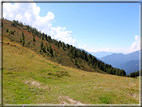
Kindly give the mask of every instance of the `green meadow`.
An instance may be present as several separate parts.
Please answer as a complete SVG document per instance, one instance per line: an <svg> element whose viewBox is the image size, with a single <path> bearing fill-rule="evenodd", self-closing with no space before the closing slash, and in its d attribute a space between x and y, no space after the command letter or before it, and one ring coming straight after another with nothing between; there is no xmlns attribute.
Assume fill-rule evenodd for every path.
<svg viewBox="0 0 142 107"><path fill-rule="evenodd" d="M38 54L31 50L13 41L10 41L7 37L3 37L3 103L6 104L139 104L139 78L132 78L113 75L94 72L89 72L68 66L64 66L55 62L53 62L39 54Z"/></svg>

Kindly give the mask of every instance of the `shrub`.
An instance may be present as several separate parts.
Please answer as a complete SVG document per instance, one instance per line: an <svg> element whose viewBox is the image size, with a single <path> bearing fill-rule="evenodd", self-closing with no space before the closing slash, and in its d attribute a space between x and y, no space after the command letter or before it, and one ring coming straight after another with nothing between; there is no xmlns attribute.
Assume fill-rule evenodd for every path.
<svg viewBox="0 0 142 107"><path fill-rule="evenodd" d="M10 30L7 28L6 31L7 32Z"/></svg>

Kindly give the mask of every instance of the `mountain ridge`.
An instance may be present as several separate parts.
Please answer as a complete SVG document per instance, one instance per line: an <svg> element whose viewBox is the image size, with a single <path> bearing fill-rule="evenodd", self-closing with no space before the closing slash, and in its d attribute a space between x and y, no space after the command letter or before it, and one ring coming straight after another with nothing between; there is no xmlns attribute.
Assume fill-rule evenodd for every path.
<svg viewBox="0 0 142 107"><path fill-rule="evenodd" d="M120 69L124 69L126 72L126 74L139 70L139 69L138 65L136 68L133 64L132 66L132 61L134 65L135 62L136 64L136 59L138 63L139 59L139 54L140 50L139 50L128 54L117 53L119 54L115 53L114 53L110 55L100 58L100 60L104 61L106 63L110 64L114 67L116 67Z"/></svg>
<svg viewBox="0 0 142 107"><path fill-rule="evenodd" d="M98 58L99 58L112 54L113 52L99 51L101 52L90 52L90 53Z"/></svg>
<svg viewBox="0 0 142 107"><path fill-rule="evenodd" d="M127 75L133 72L139 71L139 60L130 60L130 61L123 63L117 66L119 69L124 69Z"/></svg>

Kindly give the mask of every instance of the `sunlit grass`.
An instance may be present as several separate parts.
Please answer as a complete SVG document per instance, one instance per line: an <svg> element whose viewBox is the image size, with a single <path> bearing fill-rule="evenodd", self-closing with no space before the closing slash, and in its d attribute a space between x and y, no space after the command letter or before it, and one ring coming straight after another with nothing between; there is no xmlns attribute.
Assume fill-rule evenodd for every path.
<svg viewBox="0 0 142 107"><path fill-rule="evenodd" d="M61 104L63 100L69 103L69 101L63 97L68 95L68 97L85 104L138 104L139 102L139 79L118 76L93 72L88 72L80 70L75 68L64 66L46 59L46 58L41 55L35 53L29 49L23 47L17 43L12 42L5 38L4 37L3 50L3 103L6 104Z"/></svg>

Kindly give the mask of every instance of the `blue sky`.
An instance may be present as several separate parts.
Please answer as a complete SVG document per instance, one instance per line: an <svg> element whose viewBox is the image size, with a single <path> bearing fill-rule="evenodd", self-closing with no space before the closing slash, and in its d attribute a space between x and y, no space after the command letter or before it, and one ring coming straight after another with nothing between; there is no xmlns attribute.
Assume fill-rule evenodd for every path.
<svg viewBox="0 0 142 107"><path fill-rule="evenodd" d="M140 38L141 40L139 33L139 3L33 3L28 3L28 5L23 3L21 4L16 3L10 4L6 3L3 10L4 10L3 14L4 18L6 18L10 20L12 20L16 19L22 22L30 25L37 28L43 32L44 32L50 35L54 38L76 46L76 47L84 49L90 52L94 52L103 51L120 53L129 53L140 49ZM21 6L26 9L20 9ZM11 15L9 14L7 13L11 13Z"/></svg>

